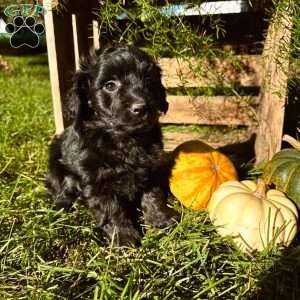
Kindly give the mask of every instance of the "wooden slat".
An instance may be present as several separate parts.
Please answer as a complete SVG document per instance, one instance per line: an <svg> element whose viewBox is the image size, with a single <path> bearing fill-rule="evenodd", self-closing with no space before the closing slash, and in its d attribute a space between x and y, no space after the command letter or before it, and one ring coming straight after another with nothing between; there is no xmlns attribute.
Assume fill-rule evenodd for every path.
<svg viewBox="0 0 300 300"><path fill-rule="evenodd" d="M172 151L180 144L186 141L200 139L203 138L199 136L199 134L192 132L193 133L187 132L189 133L173 132L164 132L163 134L164 146L164 150L167 151Z"/></svg>
<svg viewBox="0 0 300 300"><path fill-rule="evenodd" d="M269 27L264 48L263 59L264 57L264 80L260 97L260 104L258 112L259 124L257 131L257 136L255 145L256 159L257 164L270 160L276 152L280 150L282 141L285 108L285 104L287 95L287 85L289 65L289 53L287 50L291 41L291 31L293 24L292 20L293 16L292 8L287 3L286 14L275 12Z"/></svg>
<svg viewBox="0 0 300 300"><path fill-rule="evenodd" d="M234 132L235 133L230 132L224 133L220 131L215 131L209 135L206 133L200 131L198 132L182 132L181 133L179 129L177 132L171 132L165 131L163 132L164 148L167 151L171 151L175 149L178 145L186 141L193 140L200 140L208 144L214 148L224 147L228 145L238 144L243 142L247 140L250 136L249 130L242 130L238 132L240 133ZM253 146L252 149L253 152Z"/></svg>
<svg viewBox="0 0 300 300"><path fill-rule="evenodd" d="M256 97L239 97L229 96L201 97L177 96L168 96L169 110L167 114L161 117L160 121L163 123L188 124L222 125L252 125L255 121L255 114L253 106L249 105L249 103L256 103L257 99Z"/></svg>
<svg viewBox="0 0 300 300"><path fill-rule="evenodd" d="M187 87L212 86L217 86L235 83L244 86L259 86L262 81L262 60L260 56L254 55L253 56L247 55L242 56L238 56L233 60L226 59L222 60L218 59L202 61L189 58L187 60L172 58L162 58L158 60L158 62L162 69L163 78L163 82L166 87L175 87L183 85ZM197 70L195 77L194 69L199 65L200 74ZM211 73L217 74L212 77ZM210 71L214 68L214 72Z"/></svg>
<svg viewBox="0 0 300 300"><path fill-rule="evenodd" d="M100 31L99 24L97 20L93 20L92 22L93 30L93 44L95 50L96 48L96 50L100 49Z"/></svg>

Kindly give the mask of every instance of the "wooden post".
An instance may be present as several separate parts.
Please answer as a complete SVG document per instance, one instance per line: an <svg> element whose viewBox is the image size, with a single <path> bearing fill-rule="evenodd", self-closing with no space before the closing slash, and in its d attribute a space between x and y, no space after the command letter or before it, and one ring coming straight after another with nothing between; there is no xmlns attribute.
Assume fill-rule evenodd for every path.
<svg viewBox="0 0 300 300"><path fill-rule="evenodd" d="M55 10L48 10L45 15L45 22L47 45L49 65L52 96L53 100L54 120L55 118L56 135L62 132L64 128L63 112L62 105L62 99L71 85L72 74L75 68L74 44L72 30L72 21L70 13L66 12L62 15ZM44 0L45 7L51 7L51 0Z"/></svg>
<svg viewBox="0 0 300 300"><path fill-rule="evenodd" d="M287 6L285 13L275 11L271 22L270 23L265 43L263 55L264 63L264 81L261 89L260 100L260 104L258 112L258 123L257 136L255 144L256 164L258 164L271 159L276 152L280 150L281 146L283 130L285 105L287 94L287 86L289 62L289 53L287 50L291 41L292 17L292 10Z"/></svg>
<svg viewBox="0 0 300 300"><path fill-rule="evenodd" d="M76 69L80 68L79 67L80 58L87 56L94 45L93 26L93 20L91 12L87 10L84 10L81 12L73 15L73 27L74 43L75 53Z"/></svg>

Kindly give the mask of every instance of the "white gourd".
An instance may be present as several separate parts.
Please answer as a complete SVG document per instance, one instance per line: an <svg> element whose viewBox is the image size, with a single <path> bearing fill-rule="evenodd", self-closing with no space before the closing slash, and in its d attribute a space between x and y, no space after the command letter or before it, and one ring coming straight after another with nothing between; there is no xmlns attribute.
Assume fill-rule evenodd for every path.
<svg viewBox="0 0 300 300"><path fill-rule="evenodd" d="M235 181L229 181L222 184L214 193L208 204L208 210L211 220L215 224L220 235L224 236L231 235L239 246L243 251L263 250L270 242L277 244L289 245L297 233L298 212L294 203L287 198L282 192L275 190L270 190L266 193L265 183L260 179L257 185L254 181L246 180L241 182Z"/></svg>

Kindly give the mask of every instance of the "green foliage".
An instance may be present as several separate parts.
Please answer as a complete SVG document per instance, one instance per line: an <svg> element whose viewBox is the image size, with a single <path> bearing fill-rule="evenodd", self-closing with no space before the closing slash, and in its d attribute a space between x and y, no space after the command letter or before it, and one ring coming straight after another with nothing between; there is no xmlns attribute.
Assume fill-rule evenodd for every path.
<svg viewBox="0 0 300 300"><path fill-rule="evenodd" d="M209 61L217 58L226 57L234 60L231 51L221 49L215 46L217 39L225 34L221 19L217 17L203 16L200 19L196 16L197 21L180 15L174 15L170 16L170 6L157 5L158 1L142 0L136 0L125 6L122 5L122 1L103 1L99 14L102 43L123 42L136 45L157 58L162 57L174 57L183 59L188 63L192 73L198 76L217 77L223 74L216 74L211 66L202 63L204 60ZM196 7L204 1L175 1L175 3L185 4L189 7ZM212 32L209 34L205 33L208 28ZM185 83L185 78L182 78L182 87ZM160 5L168 2L160 1ZM193 60L189 59L193 56Z"/></svg>
<svg viewBox="0 0 300 300"><path fill-rule="evenodd" d="M141 45L147 51L155 56L164 55L180 57L193 56L207 57L213 55L216 49L212 49L213 41L211 36L205 34L202 26L206 21L214 30L216 35L224 34L221 22L217 19L214 19L209 17L203 18L200 24L190 22L184 17L179 15L170 17L167 13L162 13L162 6L156 5L153 1L145 0L134 0L132 5L124 6L120 2L106 1L100 9L100 26L104 32L106 32L113 41L123 41L127 43ZM193 1L192 3L187 1L181 1L181 3L187 2L191 7L201 3L203 1ZM117 20L122 16L127 19L117 22Z"/></svg>

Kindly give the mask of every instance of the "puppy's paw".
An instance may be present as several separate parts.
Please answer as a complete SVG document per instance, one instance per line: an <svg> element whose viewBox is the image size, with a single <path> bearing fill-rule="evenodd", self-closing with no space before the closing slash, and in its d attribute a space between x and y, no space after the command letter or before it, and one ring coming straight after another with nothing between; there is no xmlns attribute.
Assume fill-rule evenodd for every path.
<svg viewBox="0 0 300 300"><path fill-rule="evenodd" d="M167 227L172 226L180 222L181 216L178 212L171 208L167 207L164 208L159 211L157 211L145 214L144 217L145 224L150 225L157 228L163 228Z"/></svg>
<svg viewBox="0 0 300 300"><path fill-rule="evenodd" d="M111 240L114 246L129 246L133 247L140 246L141 242L142 235L141 234L135 227L130 225L130 226L126 225L122 226L111 225L107 225L102 228L102 229L105 233Z"/></svg>
<svg viewBox="0 0 300 300"><path fill-rule="evenodd" d="M141 239L142 237L138 230L134 229L135 230L131 229L130 230L126 230L118 233L115 237L115 245L120 246L138 247L139 246L141 245Z"/></svg>
<svg viewBox="0 0 300 300"><path fill-rule="evenodd" d="M58 198L60 199L55 199L54 202L56 210L60 210L63 209L67 211L71 210L72 205L74 201L72 200L74 199L64 198Z"/></svg>

